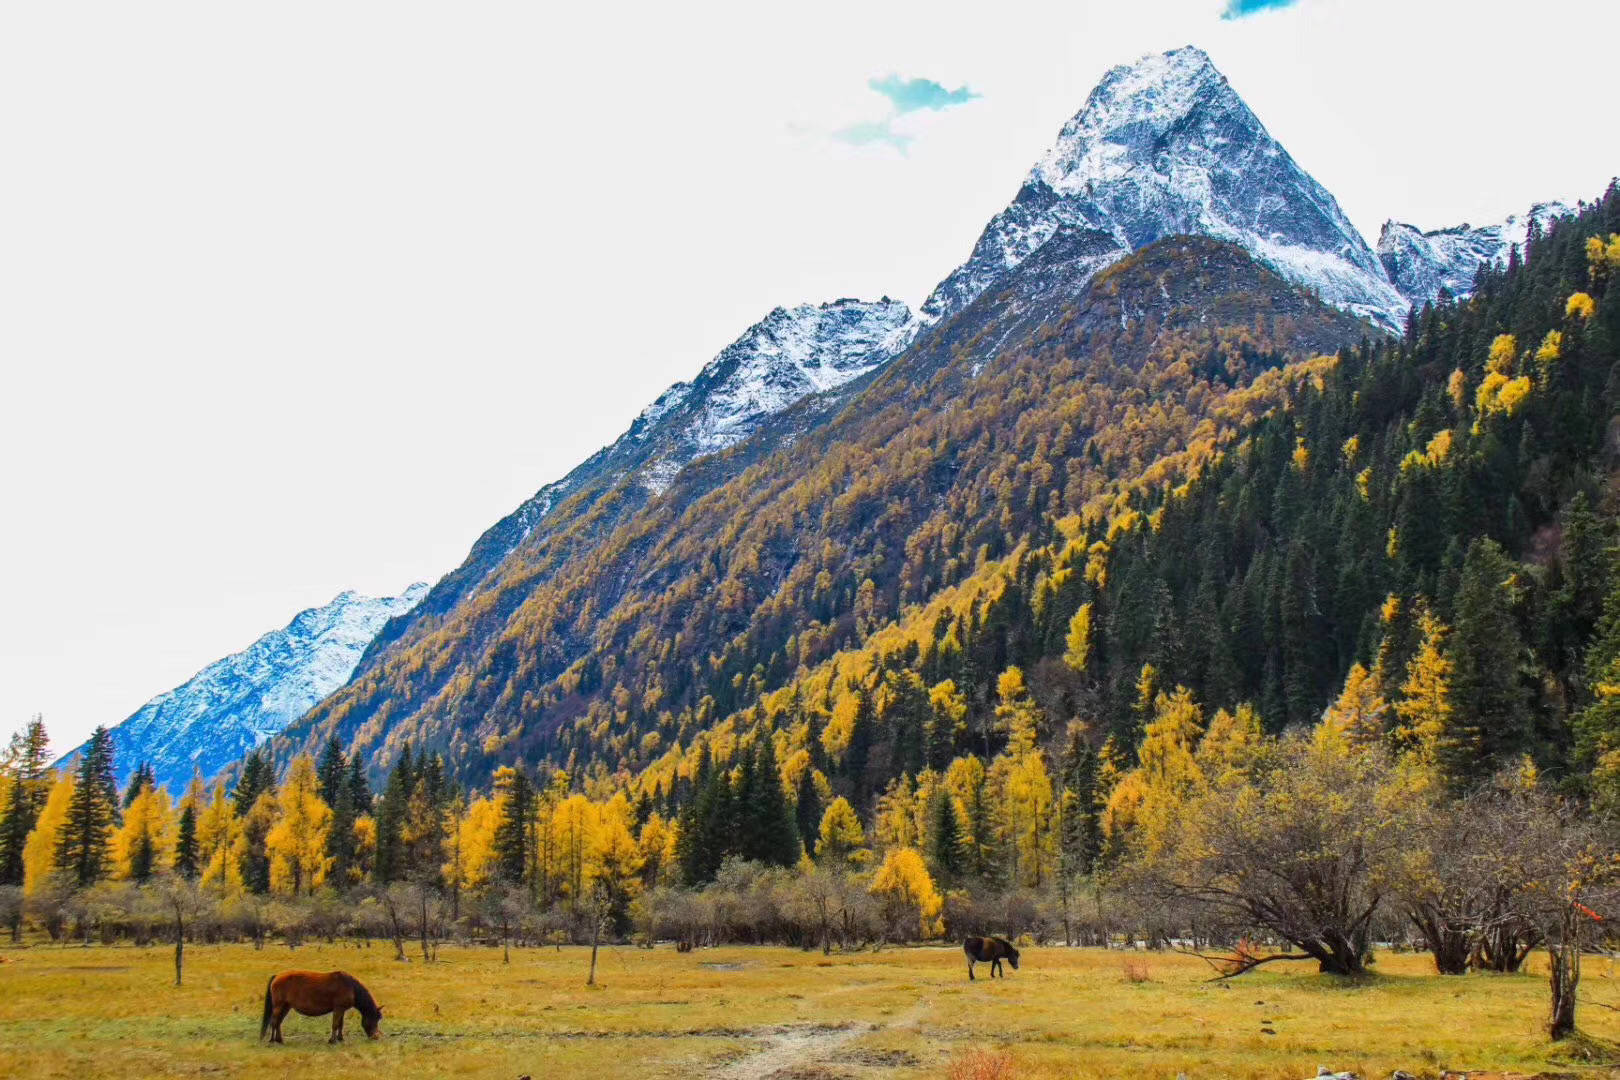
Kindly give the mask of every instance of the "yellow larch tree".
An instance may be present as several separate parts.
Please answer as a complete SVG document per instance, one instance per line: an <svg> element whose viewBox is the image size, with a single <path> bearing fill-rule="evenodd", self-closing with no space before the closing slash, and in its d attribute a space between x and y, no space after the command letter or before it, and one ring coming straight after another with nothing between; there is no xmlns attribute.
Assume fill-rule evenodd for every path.
<svg viewBox="0 0 1620 1080"><path fill-rule="evenodd" d="M1380 693L1381 675L1377 670L1370 671L1360 663L1354 663L1348 673L1340 695L1324 714L1323 724L1346 738L1352 745L1363 746L1375 745L1384 739L1390 708Z"/></svg>
<svg viewBox="0 0 1620 1080"><path fill-rule="evenodd" d="M642 862L642 878L648 888L672 883L678 873L678 865L674 858L675 826L660 814L655 812L649 816L637 835L636 839Z"/></svg>
<svg viewBox="0 0 1620 1080"><path fill-rule="evenodd" d="M144 787L124 811L123 820L114 833L112 845L114 876L119 879L143 882L172 866L177 824L168 793L160 788Z"/></svg>
<svg viewBox="0 0 1620 1080"><path fill-rule="evenodd" d="M590 831L585 873L587 890L602 898L610 908L621 911L640 892L642 884L640 876L644 863L642 852L631 831L631 811L625 795L621 791L596 809L595 820Z"/></svg>
<svg viewBox="0 0 1620 1080"><path fill-rule="evenodd" d="M872 824L872 841L875 848L881 852L896 847L916 846L919 842L918 815L918 800L910 776L903 775L891 780L877 801Z"/></svg>
<svg viewBox="0 0 1620 1080"><path fill-rule="evenodd" d="M913 934L923 939L937 937L943 930L941 916L943 901L921 856L914 848L897 848L889 852L873 878L870 891L879 901L889 926L908 940Z"/></svg>
<svg viewBox="0 0 1620 1080"><path fill-rule="evenodd" d="M1244 702L1231 711L1220 709L1211 720L1195 752L1195 760L1203 774L1213 784L1223 784L1246 772L1264 737L1259 716L1251 705Z"/></svg>
<svg viewBox="0 0 1620 1080"><path fill-rule="evenodd" d="M1444 643L1448 628L1425 606L1419 613L1419 625L1422 641L1407 667L1400 698L1392 705L1401 722L1395 733L1399 745L1423 764L1431 766L1437 763L1440 744L1450 723L1451 707L1449 698L1452 663L1445 651Z"/></svg>
<svg viewBox="0 0 1620 1080"><path fill-rule="evenodd" d="M293 760L280 796L280 816L264 840L270 860L270 883L273 891L294 896L309 893L323 883L331 861L327 855L327 841L332 815L330 807L320 798L318 780L313 759L304 753Z"/></svg>
<svg viewBox="0 0 1620 1080"><path fill-rule="evenodd" d="M32 830L26 840L24 848L24 892L27 897L35 896L45 887L56 870L55 860L57 840L66 819L74 788L74 778L71 769L58 772Z"/></svg>
<svg viewBox="0 0 1620 1080"><path fill-rule="evenodd" d="M866 837L858 816L846 798L840 796L827 806L820 823L816 852L817 862L836 864L863 864L871 856L866 847Z"/></svg>
<svg viewBox="0 0 1620 1080"><path fill-rule="evenodd" d="M1076 672L1084 672L1088 664L1091 645L1092 627L1092 603L1088 601L1077 610L1069 625L1064 656L1065 663Z"/></svg>
<svg viewBox="0 0 1620 1080"><path fill-rule="evenodd" d="M198 812L198 864L202 869L201 882L227 895L240 891L242 884L238 863L232 856L239 842L241 827L222 779L215 782L208 801Z"/></svg>
<svg viewBox="0 0 1620 1080"><path fill-rule="evenodd" d="M555 853L549 876L558 886L559 895L567 898L576 915L585 901L588 859L596 817L593 806L585 796L575 793L560 801L551 815L551 821Z"/></svg>
<svg viewBox="0 0 1620 1080"><path fill-rule="evenodd" d="M1103 832L1112 845L1132 837L1150 852L1157 849L1169 832L1184 802L1206 786L1205 777L1194 755L1204 729L1202 711L1187 688L1178 686L1172 694L1157 693L1153 700L1153 717L1146 725L1138 753L1139 765L1122 777L1109 796L1103 816Z"/></svg>
<svg viewBox="0 0 1620 1080"><path fill-rule="evenodd" d="M456 854L454 858L447 857L444 869L447 884L465 891L475 891L485 886L493 875L495 863L494 838L500 819L500 808L495 798L477 797L469 804L457 823L457 841L452 847Z"/></svg>

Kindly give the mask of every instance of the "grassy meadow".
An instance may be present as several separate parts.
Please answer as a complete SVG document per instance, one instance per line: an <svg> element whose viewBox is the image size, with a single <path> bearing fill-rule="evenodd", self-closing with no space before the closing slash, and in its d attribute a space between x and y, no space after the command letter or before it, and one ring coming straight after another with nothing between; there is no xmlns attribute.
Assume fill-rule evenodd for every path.
<svg viewBox="0 0 1620 1080"><path fill-rule="evenodd" d="M825 1080L887 1076L1154 1078L1305 1078L1323 1065L1381 1079L1397 1068L1433 1077L1448 1069L1611 1076L1620 1014L1588 1003L1581 1012L1586 1039L1557 1048L1539 1034L1547 994L1540 975L1436 977L1426 956L1382 955L1374 979L1350 984L1296 970L1260 969L1228 983L1210 983L1206 964L1178 955L1053 948L1026 949L1021 971L968 983L961 953L953 948L900 948L827 957L784 948L603 949L594 988L585 987L588 948L521 949L504 965L498 949L445 946L434 964L395 962L389 945L189 947L184 988L172 986L172 951L166 948L49 946L0 950L0 1076L7 1077L382 1077L732 1077L741 1080ZM328 1019L290 1016L279 1048L257 1042L263 991L268 975L289 967L349 970L369 986L384 1006L383 1040L368 1043L351 1012L346 1045L327 1046ZM1607 959L1587 964L1582 999L1620 1006L1620 977Z"/></svg>

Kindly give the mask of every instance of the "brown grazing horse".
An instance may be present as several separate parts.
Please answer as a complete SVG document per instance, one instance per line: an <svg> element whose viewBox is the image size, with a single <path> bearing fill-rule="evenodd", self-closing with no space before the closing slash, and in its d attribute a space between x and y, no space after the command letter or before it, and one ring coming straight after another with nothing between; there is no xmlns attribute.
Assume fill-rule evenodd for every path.
<svg viewBox="0 0 1620 1080"><path fill-rule="evenodd" d="M351 1007L359 1011L363 1028L369 1038L379 1038L378 1025L383 1011L370 993L356 978L342 971L326 973L294 970L272 976L266 988L260 1038L264 1039L267 1033L272 1043L283 1043L281 1027L284 1018L292 1009L307 1016L333 1015L330 1043L342 1042L344 1013Z"/></svg>
<svg viewBox="0 0 1620 1080"><path fill-rule="evenodd" d="M970 980L974 980L974 966L976 962L989 962L991 966L991 977L994 978L999 971L1004 978L1006 976L1000 965L1004 958L1016 971L1019 965L1019 950L1005 939L996 937L969 937L964 940L963 949L968 959L968 968Z"/></svg>

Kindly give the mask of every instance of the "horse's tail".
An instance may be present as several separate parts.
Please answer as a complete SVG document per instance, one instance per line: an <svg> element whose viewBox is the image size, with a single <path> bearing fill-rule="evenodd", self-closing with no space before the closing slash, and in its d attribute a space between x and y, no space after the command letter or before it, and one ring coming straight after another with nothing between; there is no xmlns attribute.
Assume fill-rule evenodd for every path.
<svg viewBox="0 0 1620 1080"><path fill-rule="evenodd" d="M260 1035L261 1041L265 1038L270 1028L273 1011L273 998L272 989L275 977L271 976L266 986Z"/></svg>

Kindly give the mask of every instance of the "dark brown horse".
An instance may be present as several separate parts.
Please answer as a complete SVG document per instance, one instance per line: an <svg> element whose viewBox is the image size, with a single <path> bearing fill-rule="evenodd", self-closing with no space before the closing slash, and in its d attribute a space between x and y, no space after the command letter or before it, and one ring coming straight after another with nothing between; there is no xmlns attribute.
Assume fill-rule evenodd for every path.
<svg viewBox="0 0 1620 1080"><path fill-rule="evenodd" d="M969 937L964 940L963 949L968 959L968 968L970 980L974 979L974 966L976 962L989 962L991 966L991 977L994 978L998 972L1005 978L1001 963L1004 958L1016 971L1019 965L1019 950L1005 939L996 937Z"/></svg>
<svg viewBox="0 0 1620 1080"><path fill-rule="evenodd" d="M272 1043L283 1043L281 1025L288 1012L294 1010L307 1016L333 1015L330 1043L342 1042L344 1013L352 1007L360 1012L363 1029L370 1038L379 1038L378 1025L383 1011L370 993L356 978L342 971L326 973L294 970L277 974L270 979L266 988L260 1038L268 1036Z"/></svg>

